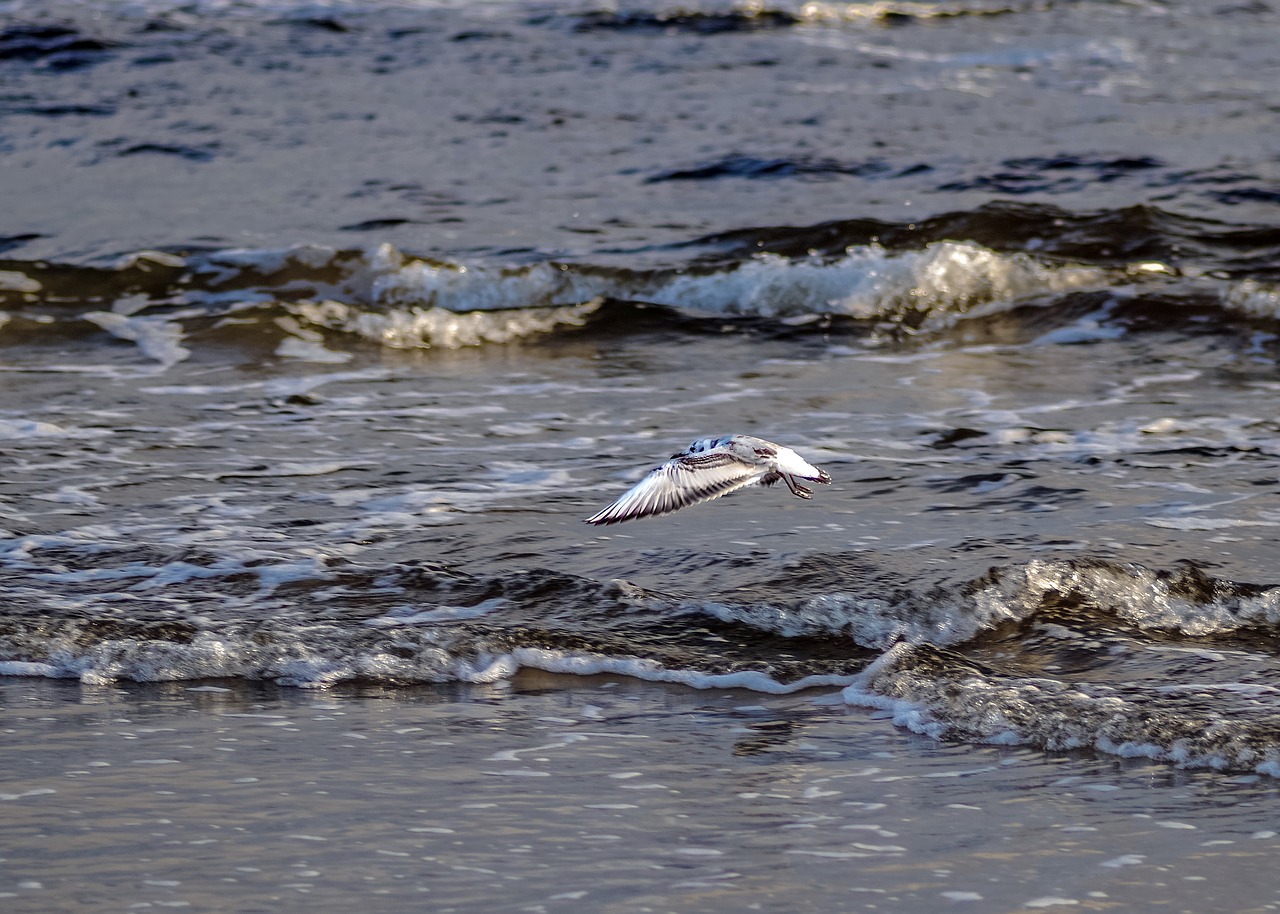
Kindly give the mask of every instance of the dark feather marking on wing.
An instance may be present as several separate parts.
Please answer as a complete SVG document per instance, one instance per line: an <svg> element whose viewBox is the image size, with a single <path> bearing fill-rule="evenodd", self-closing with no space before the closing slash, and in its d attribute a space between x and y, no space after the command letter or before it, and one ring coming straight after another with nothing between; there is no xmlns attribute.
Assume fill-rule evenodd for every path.
<svg viewBox="0 0 1280 914"><path fill-rule="evenodd" d="M675 467L689 471L695 471L701 469L710 469L731 464L739 464L750 468L751 464L727 452L715 452L707 454L699 454L682 457L675 462Z"/></svg>

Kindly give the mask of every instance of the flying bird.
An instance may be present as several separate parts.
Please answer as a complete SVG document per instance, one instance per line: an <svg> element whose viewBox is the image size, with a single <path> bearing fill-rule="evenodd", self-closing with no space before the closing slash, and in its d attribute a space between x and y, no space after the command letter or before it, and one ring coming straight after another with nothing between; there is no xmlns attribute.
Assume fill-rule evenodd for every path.
<svg viewBox="0 0 1280 914"><path fill-rule="evenodd" d="M634 519L667 514L684 507L717 498L748 486L757 485L770 486L782 480L794 495L808 500L813 492L798 480L827 484L832 480L827 473L804 460L794 450L757 437L736 434L696 440L686 449L652 470L638 483L607 507L584 521L594 525L609 525Z"/></svg>

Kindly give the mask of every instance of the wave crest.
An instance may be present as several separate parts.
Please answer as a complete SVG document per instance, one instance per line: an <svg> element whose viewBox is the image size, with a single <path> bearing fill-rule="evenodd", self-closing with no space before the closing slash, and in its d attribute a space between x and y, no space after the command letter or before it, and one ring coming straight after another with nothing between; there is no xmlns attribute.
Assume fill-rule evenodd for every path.
<svg viewBox="0 0 1280 914"><path fill-rule="evenodd" d="M578 305L500 310L482 310L459 312L437 306L371 311L337 301L301 302L288 305L288 309L296 316L312 326L353 334L390 348L436 348L455 349L492 343L507 343L566 327L581 327L601 305L602 299L594 299Z"/></svg>
<svg viewBox="0 0 1280 914"><path fill-rule="evenodd" d="M794 258L765 253L717 270L684 269L638 272L542 264L519 268L472 268L409 259L397 264L395 254L384 247L370 266L387 271L371 282L372 299L381 305L440 307L456 312L565 305L600 298L654 303L698 314L781 318L811 315L840 315L862 320L946 320L982 305L1097 286L1113 278L1110 271L1086 266L1066 266L1041 262L1024 253L1003 254L975 243L941 241L914 251L892 252L876 244L850 248L838 257L817 256Z"/></svg>

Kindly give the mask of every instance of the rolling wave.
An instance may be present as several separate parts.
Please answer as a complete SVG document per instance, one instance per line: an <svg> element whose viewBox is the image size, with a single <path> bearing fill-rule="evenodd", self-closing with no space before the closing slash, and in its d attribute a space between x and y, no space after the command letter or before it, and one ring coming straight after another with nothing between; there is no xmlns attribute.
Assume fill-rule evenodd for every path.
<svg viewBox="0 0 1280 914"><path fill-rule="evenodd" d="M517 265L465 264L407 255L386 244L362 251L309 246L275 250L227 250L198 253L136 252L105 266L0 261L0 317L9 340L60 338L125 340L160 370L185 359L208 338L260 346L265 333L278 357L323 362L345 362L352 348L368 342L399 349L449 349L516 342L551 334L627 325L623 305L667 309L666 326L676 331L691 321L748 321L792 329L813 323L821 331L933 336L990 319L1025 319L1046 342L1079 342L1099 336L1077 333L1081 316L1113 328L1158 329L1215 316L1218 323L1280 320L1280 281L1266 264L1277 230L1199 223L1145 209L1070 217L1053 208L1004 206L902 226L860 221L795 229L766 228L713 236L667 251L682 258L674 266L636 269L548 261Z"/></svg>

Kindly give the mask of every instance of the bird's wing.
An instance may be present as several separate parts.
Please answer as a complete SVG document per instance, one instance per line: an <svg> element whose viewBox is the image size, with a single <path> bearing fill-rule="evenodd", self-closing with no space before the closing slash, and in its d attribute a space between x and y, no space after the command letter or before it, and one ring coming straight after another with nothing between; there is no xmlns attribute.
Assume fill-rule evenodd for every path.
<svg viewBox="0 0 1280 914"><path fill-rule="evenodd" d="M679 456L658 467L608 507L585 520L588 524L603 525L670 513L684 507L722 496L757 481L762 469L759 464L750 463L724 451L713 451L707 453Z"/></svg>

